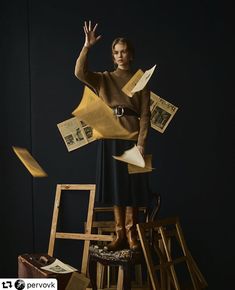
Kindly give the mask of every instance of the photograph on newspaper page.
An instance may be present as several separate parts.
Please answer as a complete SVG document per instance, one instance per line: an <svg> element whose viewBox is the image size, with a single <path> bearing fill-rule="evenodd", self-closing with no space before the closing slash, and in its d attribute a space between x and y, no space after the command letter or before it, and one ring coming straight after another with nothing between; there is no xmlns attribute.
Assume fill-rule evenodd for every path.
<svg viewBox="0 0 235 290"><path fill-rule="evenodd" d="M70 151L74 150L94 141L95 141L95 139L93 135L93 130L91 126L87 125L84 121L80 120L79 120L75 117L73 117L58 124L57 125L57 126L63 139L68 151L70 152Z"/></svg>
<svg viewBox="0 0 235 290"><path fill-rule="evenodd" d="M46 270L50 272L64 274L69 273L71 273L78 270L74 268L69 265L64 263L58 259L57 258L54 262L48 265L41 267L41 269Z"/></svg>
<svg viewBox="0 0 235 290"><path fill-rule="evenodd" d="M128 163L128 173L131 174L143 173L150 172L154 169L152 166L152 156L151 154L147 154L144 156L145 166L146 167L141 167Z"/></svg>
<svg viewBox="0 0 235 290"><path fill-rule="evenodd" d="M13 150L17 156L21 161L33 177L45 177L49 176L47 174L42 168L39 164L29 152L27 149L18 147L12 146Z"/></svg>
<svg viewBox="0 0 235 290"><path fill-rule="evenodd" d="M150 97L150 101L151 121L151 127L156 130L162 133L165 131L170 122L174 116L178 109L179 108L175 106L152 92L151 91Z"/></svg>
<svg viewBox="0 0 235 290"><path fill-rule="evenodd" d="M108 106L91 90L87 87L85 87L84 93L81 101L77 108L71 113L76 116L79 120L83 120L93 128L93 135L95 139L105 138L112 139L121 139L136 140L138 132L130 132L125 129L121 124L118 118L114 114L113 110Z"/></svg>

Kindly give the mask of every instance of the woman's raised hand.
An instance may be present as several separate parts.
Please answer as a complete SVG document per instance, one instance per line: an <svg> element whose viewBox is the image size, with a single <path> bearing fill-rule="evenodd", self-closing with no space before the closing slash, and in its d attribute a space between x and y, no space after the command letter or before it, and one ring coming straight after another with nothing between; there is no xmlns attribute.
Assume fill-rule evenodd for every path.
<svg viewBox="0 0 235 290"><path fill-rule="evenodd" d="M101 37L101 35L97 36L95 34L96 29L98 25L97 22L95 25L92 30L92 26L91 21L87 22L89 23L87 24L86 20L83 27L85 35L85 42L84 46L89 47L89 48L95 44Z"/></svg>

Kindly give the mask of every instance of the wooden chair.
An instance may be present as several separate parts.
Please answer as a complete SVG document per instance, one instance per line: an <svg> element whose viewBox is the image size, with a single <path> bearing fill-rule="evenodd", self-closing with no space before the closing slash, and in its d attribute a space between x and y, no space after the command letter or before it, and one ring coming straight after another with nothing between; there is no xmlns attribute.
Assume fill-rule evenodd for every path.
<svg viewBox="0 0 235 290"><path fill-rule="evenodd" d="M174 218L171 218L160 220L154 222L142 223L138 224L137 228L149 274L153 290L172 290L170 289L182 290L184 281L179 281L179 275L177 275L176 266L184 262L191 282L191 288L186 288L197 290L206 288L207 284L196 263L188 249L184 237L178 217ZM175 241L178 245L178 249L173 244ZM181 252L179 256L175 255Z"/></svg>
<svg viewBox="0 0 235 290"><path fill-rule="evenodd" d="M50 236L48 251L48 254L53 257L55 244L56 239L84 240L84 244L82 261L82 265L81 272L85 275L87 271L88 257L90 241L94 240L111 241L114 239L109 235L101 235L95 234L97 235L91 233L92 228L93 214L94 205L95 197L95 190L96 186L93 184L57 184L55 197L53 214L52 221ZM59 210L61 206L61 196L62 192L70 191L68 190L77 191L85 191L89 193L89 200L87 214L86 225L86 229L84 233L58 232L57 230L57 226L59 214Z"/></svg>
<svg viewBox="0 0 235 290"><path fill-rule="evenodd" d="M144 260L143 255L141 251L137 252L134 252L128 249L113 252L105 251L95 247L91 245L89 253L89 274L92 287L93 290L97 290L97 277L96 273L97 269L96 268L98 264L102 264L104 266L116 266L119 268L117 286L117 290L131 290L131 270L134 265L141 264ZM110 289L111 287L106 288Z"/></svg>
<svg viewBox="0 0 235 290"><path fill-rule="evenodd" d="M97 287L102 290L105 286L109 289L116 284L111 283L116 280L118 285L122 285L123 281L123 274L121 264L117 273L116 269L117 263L113 265L114 264L102 263L97 263ZM94 219L92 225L92 230L96 230L98 235L105 235L109 234L114 238L115 227L115 223L113 220L97 221L96 218L99 213L113 213L113 207L94 207ZM133 281L136 287L143 287L142 270L141 264L133 263L135 270L135 280ZM144 219L147 219L148 212L146 207L139 207L139 213L142 214ZM102 248L108 243L106 242L98 242L97 244Z"/></svg>
<svg viewBox="0 0 235 290"><path fill-rule="evenodd" d="M107 263L103 262L97 264L97 277L96 282L99 289L103 289L105 285L109 290L111 287L111 277L113 277L113 280L117 280L118 289L122 289L122 286L124 282L124 273L122 265L119 266L118 277L115 276L115 270L112 264ZM97 215L100 213L113 213L113 207L94 207L94 211L92 227L93 231L95 229L99 235L110 234L114 237L114 230L115 224L113 220L97 221ZM161 201L161 195L154 193L153 207L151 210L146 207L139 207L139 214L143 215L142 219L148 221L148 220L152 221L156 219L160 209ZM135 268L135 280L131 282L137 287L140 288L144 287L143 279L142 274L143 268L143 264L137 262L134 260L130 262ZM100 247L104 246L106 242L98 243ZM116 261L115 266L118 265ZM106 278L106 284L105 281L105 276ZM107 271L105 274L105 269Z"/></svg>

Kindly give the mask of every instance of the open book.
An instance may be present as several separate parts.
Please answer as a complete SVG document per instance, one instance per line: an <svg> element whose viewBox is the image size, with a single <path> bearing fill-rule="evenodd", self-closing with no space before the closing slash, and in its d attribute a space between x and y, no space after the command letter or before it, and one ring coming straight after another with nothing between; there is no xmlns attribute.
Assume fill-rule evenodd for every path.
<svg viewBox="0 0 235 290"><path fill-rule="evenodd" d="M151 121L151 127L156 130L162 133L164 132L178 109L179 108L175 106L157 95L152 92L150 94L150 101Z"/></svg>
<svg viewBox="0 0 235 290"><path fill-rule="evenodd" d="M144 72L140 69L135 73L132 77L122 89L123 92L130 97L132 97L134 94L135 93L143 89L146 85L150 79L156 67L156 65L155 64L152 68Z"/></svg>
<svg viewBox="0 0 235 290"><path fill-rule="evenodd" d="M47 174L33 157L28 151L28 150L24 148L16 147L12 146L13 150L18 157L33 177L46 177L47 175Z"/></svg>
<svg viewBox="0 0 235 290"><path fill-rule="evenodd" d="M119 120L114 114L112 109L108 106L91 90L87 87L85 87L82 99L79 105L72 113L75 116L80 120L82 120L87 124L93 128L93 137L96 139L104 138L111 139L119 139L136 140L139 132L130 132L124 128L121 124Z"/></svg>
<svg viewBox="0 0 235 290"><path fill-rule="evenodd" d="M79 120L75 117L74 117L57 124L58 128L64 141L68 151L72 151L94 141L95 141L95 139L93 135L93 131L92 127L91 127L81 120Z"/></svg>

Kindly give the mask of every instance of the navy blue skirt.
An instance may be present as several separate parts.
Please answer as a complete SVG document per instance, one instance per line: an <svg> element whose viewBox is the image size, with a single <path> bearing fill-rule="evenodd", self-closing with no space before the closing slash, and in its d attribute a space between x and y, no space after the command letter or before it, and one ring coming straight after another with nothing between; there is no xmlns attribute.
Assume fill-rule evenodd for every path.
<svg viewBox="0 0 235 290"><path fill-rule="evenodd" d="M116 160L111 156L118 156L124 153L124 151L130 149L135 145L135 141L121 140L103 139L98 141L97 169L96 186L96 204L109 206L113 205L124 206L147 206L149 202L151 195L149 184L149 177L148 173L129 174L128 171L127 163Z"/></svg>

